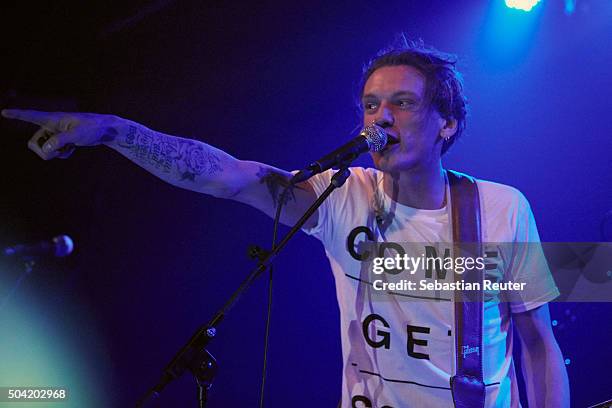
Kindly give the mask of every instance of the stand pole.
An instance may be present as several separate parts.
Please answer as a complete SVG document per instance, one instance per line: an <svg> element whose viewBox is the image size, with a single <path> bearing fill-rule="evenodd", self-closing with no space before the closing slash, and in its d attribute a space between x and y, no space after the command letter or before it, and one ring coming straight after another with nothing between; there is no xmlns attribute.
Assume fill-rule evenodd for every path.
<svg viewBox="0 0 612 408"><path fill-rule="evenodd" d="M32 271L35 264L35 261L31 259L24 261L24 270L21 274L18 279L5 297L0 305L0 312L1 312L18 289L25 279L29 276Z"/></svg>
<svg viewBox="0 0 612 408"><path fill-rule="evenodd" d="M341 187L350 175L347 163L336 172L332 178L330 184L308 209L280 242L268 252L264 250L258 267L252 271L209 322L197 329L188 342L182 347L165 368L160 381L153 387L137 402L136 407L141 408L147 406L158 397L166 385L183 374L188 368L199 382L203 378L212 384L212 378L217 367L216 361L205 348L217 332L217 326L242 295L271 263L294 235L298 232L305 223L335 189ZM210 366L211 362L210 357L214 363Z"/></svg>

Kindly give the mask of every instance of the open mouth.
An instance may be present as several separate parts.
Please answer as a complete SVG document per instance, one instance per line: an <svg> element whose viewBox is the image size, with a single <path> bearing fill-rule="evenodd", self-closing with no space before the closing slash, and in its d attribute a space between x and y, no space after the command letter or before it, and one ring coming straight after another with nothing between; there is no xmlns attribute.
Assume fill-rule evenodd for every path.
<svg viewBox="0 0 612 408"><path fill-rule="evenodd" d="M388 134L387 135L387 146L390 146L395 144L399 144L400 142L398 138L392 135Z"/></svg>
<svg viewBox="0 0 612 408"><path fill-rule="evenodd" d="M389 150L391 146L395 145L400 143L400 139L390 134L387 134L387 143L383 149L382 148L381 152L385 152Z"/></svg>

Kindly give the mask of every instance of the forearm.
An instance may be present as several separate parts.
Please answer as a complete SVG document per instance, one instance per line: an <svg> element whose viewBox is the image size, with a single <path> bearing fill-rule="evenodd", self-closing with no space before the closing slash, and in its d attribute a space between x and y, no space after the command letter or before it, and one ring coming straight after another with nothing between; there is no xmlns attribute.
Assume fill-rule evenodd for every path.
<svg viewBox="0 0 612 408"><path fill-rule="evenodd" d="M108 136L103 139L103 143L115 150L154 175L171 184L179 187L220 197L230 197L238 193L241 187L241 180L237 176L239 161L230 155L218 149L203 142L164 134L150 129L133 121L120 119L111 132L107 132Z"/></svg>
<svg viewBox="0 0 612 408"><path fill-rule="evenodd" d="M564 364L561 352L556 342L549 344L541 342L528 345L522 343L522 361L523 373L526 385L529 407L570 407L569 390L569 383L566 368Z"/></svg>
<svg viewBox="0 0 612 408"><path fill-rule="evenodd" d="M156 176L175 186L244 203L273 216L279 203L283 202L284 208L280 221L288 225L293 225L316 199L316 194L308 181L294 185L290 183L291 173L268 165L252 161L239 160L221 150L199 141L163 134L132 121L106 114L63 112L49 112L26 110L5 110L1 111L4 117L26 121L41 126L28 142L28 147L44 160L69 157L75 147L105 144ZM317 218L316 213L304 224L307 229L316 225Z"/></svg>

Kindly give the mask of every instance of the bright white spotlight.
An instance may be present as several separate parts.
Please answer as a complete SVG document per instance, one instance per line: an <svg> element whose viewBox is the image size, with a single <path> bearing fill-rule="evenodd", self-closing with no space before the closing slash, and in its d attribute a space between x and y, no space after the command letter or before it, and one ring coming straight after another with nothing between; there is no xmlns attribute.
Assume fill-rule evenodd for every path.
<svg viewBox="0 0 612 408"><path fill-rule="evenodd" d="M525 11L528 12L532 10L534 6L540 2L540 0L505 0L505 3L507 7Z"/></svg>

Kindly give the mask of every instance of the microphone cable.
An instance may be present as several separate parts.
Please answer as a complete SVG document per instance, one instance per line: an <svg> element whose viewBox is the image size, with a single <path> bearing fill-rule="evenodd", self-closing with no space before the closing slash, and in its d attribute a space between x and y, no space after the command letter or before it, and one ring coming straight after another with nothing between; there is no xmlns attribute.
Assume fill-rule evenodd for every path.
<svg viewBox="0 0 612 408"><path fill-rule="evenodd" d="M269 270L268 299L267 306L267 312L265 329L262 374L260 393L260 400L259 407L264 408L264 400L267 365L267 360L269 345L269 340L271 317L273 278L273 265L270 263ZM272 245L272 250L275 249L276 242L281 213L283 206L286 202L286 196L290 189L294 187L289 181L279 196L276 207L276 211L274 219Z"/></svg>

